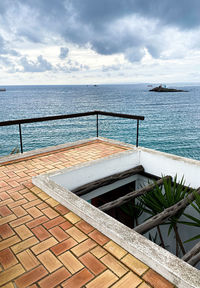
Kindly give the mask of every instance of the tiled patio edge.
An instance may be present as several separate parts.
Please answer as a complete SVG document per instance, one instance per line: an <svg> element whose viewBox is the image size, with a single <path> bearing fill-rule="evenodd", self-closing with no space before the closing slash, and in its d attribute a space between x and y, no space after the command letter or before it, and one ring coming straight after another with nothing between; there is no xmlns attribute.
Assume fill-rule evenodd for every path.
<svg viewBox="0 0 200 288"><path fill-rule="evenodd" d="M41 148L25 152L23 154L19 153L11 155L8 155L0 157L0 165L3 165L8 162L12 162L11 163L18 160L20 161L25 160L31 157L35 157L34 156L38 157L41 155L48 154L52 152L57 152L63 149L68 149L66 148L72 149L83 144L88 144L88 142L92 142L91 143L97 140L101 140L100 138L94 137L92 138L91 138L80 140L73 142L69 142L62 144L54 146L44 147L46 148Z"/></svg>

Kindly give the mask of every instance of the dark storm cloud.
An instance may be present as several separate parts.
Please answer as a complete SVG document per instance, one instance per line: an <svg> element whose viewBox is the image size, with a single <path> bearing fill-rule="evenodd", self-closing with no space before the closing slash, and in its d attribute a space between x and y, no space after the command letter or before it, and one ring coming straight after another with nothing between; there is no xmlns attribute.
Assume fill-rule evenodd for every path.
<svg viewBox="0 0 200 288"><path fill-rule="evenodd" d="M103 0L99 1L89 0L73 0L74 6L78 12L81 20L96 26L101 26L112 21L122 17L127 16L134 14L138 14L144 17L158 19L159 21L168 25L173 25L188 29L200 25L200 16L199 18L200 0L122 0Z"/></svg>
<svg viewBox="0 0 200 288"><path fill-rule="evenodd" d="M166 44L163 41L161 34L164 29L171 27L175 27L181 31L190 31L200 27L200 19L199 15L200 7L200 0L97 0L17 0L13 1L9 0L4 0L0 5L2 16L0 16L1 22L4 16L6 21L10 25L17 23L16 27L11 27L16 36L23 37L32 42L38 42L47 43L56 37L60 37L67 42L71 42L79 46L89 46L99 54L108 55L119 53L123 53L127 59L131 62L139 61L147 51L155 58L159 58ZM63 50L59 58L65 58L66 51ZM17 18L21 13L23 16L19 23ZM11 14L8 19L9 10ZM9 20L13 17L14 21Z"/></svg>
<svg viewBox="0 0 200 288"><path fill-rule="evenodd" d="M103 0L99 1L89 0L74 0L73 3L74 10L76 11L76 18L83 28L81 37L85 36L85 41L90 43L93 49L97 51L98 53L106 55L117 53L124 53L127 59L132 62L140 60L144 54L144 48L146 48L153 57L158 58L163 48L163 43L158 40L160 32L167 27L176 27L181 30L186 30L199 27L200 23L199 11L200 11L200 0L175 0L118 0ZM123 23L120 23L120 20L132 16L138 17L140 21L135 29L131 29L135 24L130 25L129 29L123 28ZM148 20L151 27L151 22L151 21L156 23L155 29L147 28L145 34L142 28L144 19ZM76 42L78 38L73 38L73 33L71 36L71 40ZM89 28L90 33L87 32Z"/></svg>

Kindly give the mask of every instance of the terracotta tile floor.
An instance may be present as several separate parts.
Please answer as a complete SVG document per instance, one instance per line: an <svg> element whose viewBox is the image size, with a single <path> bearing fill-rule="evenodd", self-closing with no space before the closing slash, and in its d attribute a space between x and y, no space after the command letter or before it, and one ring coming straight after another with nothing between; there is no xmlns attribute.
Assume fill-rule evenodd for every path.
<svg viewBox="0 0 200 288"><path fill-rule="evenodd" d="M138 287L142 288L153 287L160 288L175 287L166 280L112 241L78 217L38 188L33 185L31 181L32 176L72 166L79 163L93 160L126 150L127 148L96 140L80 145L11 162L0 164L0 287L40 287L44 288L59 287L93 287L97 288L112 287Z"/></svg>

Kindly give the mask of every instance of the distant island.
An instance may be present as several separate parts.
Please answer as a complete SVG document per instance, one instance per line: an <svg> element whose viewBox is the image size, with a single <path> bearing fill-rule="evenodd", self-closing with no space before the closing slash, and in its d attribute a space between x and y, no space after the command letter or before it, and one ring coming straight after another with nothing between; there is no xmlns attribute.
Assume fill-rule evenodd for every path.
<svg viewBox="0 0 200 288"><path fill-rule="evenodd" d="M6 88L0 88L0 92L5 92L6 90Z"/></svg>
<svg viewBox="0 0 200 288"><path fill-rule="evenodd" d="M169 88L164 87L161 85L159 86L154 88L148 91L159 92L187 92L189 91L179 89Z"/></svg>

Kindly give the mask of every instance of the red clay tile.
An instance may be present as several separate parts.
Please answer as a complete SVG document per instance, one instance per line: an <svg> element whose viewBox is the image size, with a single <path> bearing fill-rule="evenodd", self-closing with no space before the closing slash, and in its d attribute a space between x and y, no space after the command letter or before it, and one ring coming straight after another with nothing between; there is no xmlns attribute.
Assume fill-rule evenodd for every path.
<svg viewBox="0 0 200 288"><path fill-rule="evenodd" d="M20 226L19 226L14 229L17 234L19 235L22 240L24 240L34 235L32 233L26 226L27 225L22 225Z"/></svg>
<svg viewBox="0 0 200 288"><path fill-rule="evenodd" d="M68 251L62 254L63 255L58 256L58 258L71 273L74 274L79 271L83 268L84 268L83 264L75 257L73 255L70 251Z"/></svg>
<svg viewBox="0 0 200 288"><path fill-rule="evenodd" d="M70 210L61 204L58 205L54 207L61 215L64 215L70 211Z"/></svg>
<svg viewBox="0 0 200 288"><path fill-rule="evenodd" d="M89 288L94 288L92 287L98 288L102 288L102 287L106 288L111 287L111 285L115 283L118 279L118 277L109 270L107 270L105 271L99 275L93 280L89 283L88 283L86 287ZM124 288L123 286L122 288Z"/></svg>
<svg viewBox="0 0 200 288"><path fill-rule="evenodd" d="M25 271L21 264L16 264L18 265L15 265L9 268L2 272L1 271L0 283L0 287L9 288L14 288L14 285L11 284L12 286L9 285L9 282L13 280L17 277L25 272ZM6 284L7 282L7 285L2 285L5 284Z"/></svg>
<svg viewBox="0 0 200 288"><path fill-rule="evenodd" d="M88 239L78 245L76 247L72 248L72 252L77 256L79 257L80 256L87 252L93 248L97 245L96 242L92 241L94 240Z"/></svg>
<svg viewBox="0 0 200 288"><path fill-rule="evenodd" d="M30 270L34 268L40 264L40 262L38 260L28 248L27 250L26 250L22 252L17 254L17 256L23 266L24 266L26 270Z"/></svg>
<svg viewBox="0 0 200 288"><path fill-rule="evenodd" d="M42 210L44 211L42 211L48 218L52 219L60 215L53 209L49 207Z"/></svg>
<svg viewBox="0 0 200 288"><path fill-rule="evenodd" d="M22 199L17 201L16 201L12 203L8 204L9 208L13 208L24 204L28 202L26 199Z"/></svg>
<svg viewBox="0 0 200 288"><path fill-rule="evenodd" d="M106 266L102 264L99 260L90 253L87 253L85 254L78 259L94 274L97 275L102 272L106 269Z"/></svg>
<svg viewBox="0 0 200 288"><path fill-rule="evenodd" d="M17 279L15 282L17 286L17 287L24 288L28 287L32 284L36 282L42 278L49 273L47 271L41 264L40 266L31 271L24 274L18 278Z"/></svg>
<svg viewBox="0 0 200 288"><path fill-rule="evenodd" d="M33 228L39 225L48 221L48 218L46 216L42 216L26 224L29 228Z"/></svg>
<svg viewBox="0 0 200 288"><path fill-rule="evenodd" d="M104 235L100 232L96 230L95 230L88 235L88 236L92 238L94 240L100 245L103 245L109 241L109 238Z"/></svg>
<svg viewBox="0 0 200 288"><path fill-rule="evenodd" d="M8 224L4 224L0 226L0 236L4 239L5 239L15 234L13 230L12 230Z"/></svg>
<svg viewBox="0 0 200 288"><path fill-rule="evenodd" d="M33 218L29 215L25 215L27 216L24 216L20 218L10 222L10 224L12 227L16 227L20 225L24 224L32 220Z"/></svg>
<svg viewBox="0 0 200 288"><path fill-rule="evenodd" d="M6 185L8 184L4 181L0 181L0 187L8 186Z"/></svg>
<svg viewBox="0 0 200 288"><path fill-rule="evenodd" d="M40 211L41 210L48 207L49 206L45 203L40 203L42 204L37 205L37 207Z"/></svg>
<svg viewBox="0 0 200 288"><path fill-rule="evenodd" d="M32 193L29 192L23 195L23 197L25 197L28 201L32 201L37 199L37 197Z"/></svg>
<svg viewBox="0 0 200 288"><path fill-rule="evenodd" d="M0 199L3 200L9 199L11 197L5 192L1 192L0 195Z"/></svg>
<svg viewBox="0 0 200 288"><path fill-rule="evenodd" d="M35 245L39 242L38 239L33 236L34 237L31 237L22 241L19 243L11 247L12 251L16 254L22 251Z"/></svg>
<svg viewBox="0 0 200 288"><path fill-rule="evenodd" d="M42 241L50 237L52 235L41 225L38 226L34 228L30 230L32 230L32 231L40 241Z"/></svg>
<svg viewBox="0 0 200 288"><path fill-rule="evenodd" d="M58 285L64 281L71 276L71 275L66 268L63 267L58 270L54 272L39 282L40 287L43 288L50 288L59 287L56 285Z"/></svg>
<svg viewBox="0 0 200 288"><path fill-rule="evenodd" d="M15 216L21 217L27 214L27 212L21 207L19 206L15 208L12 208L12 211L17 215Z"/></svg>
<svg viewBox="0 0 200 288"><path fill-rule="evenodd" d="M46 226L44 227L48 229L49 229L64 222L65 220L63 217L59 216L58 217L53 219L49 221L42 225Z"/></svg>
<svg viewBox="0 0 200 288"><path fill-rule="evenodd" d="M23 205L23 208L26 209L30 208L42 203L43 202L39 199L32 201L27 203Z"/></svg>
<svg viewBox="0 0 200 288"><path fill-rule="evenodd" d="M14 265L18 263L17 259L16 258L12 252L8 247L7 249L5 249L1 251L0 252L0 263L4 268L5 269L6 269L13 266Z"/></svg>
<svg viewBox="0 0 200 288"><path fill-rule="evenodd" d="M62 264L53 254L53 253L48 250L46 250L46 251L37 256L37 257L46 269L51 273L53 272L62 266Z"/></svg>
<svg viewBox="0 0 200 288"><path fill-rule="evenodd" d="M65 221L65 222L59 225L63 230L66 230L73 226L69 221Z"/></svg>
<svg viewBox="0 0 200 288"><path fill-rule="evenodd" d="M70 238L58 244L51 248L51 250L56 256L59 255L64 252L70 249L76 245L78 243L72 238Z"/></svg>
<svg viewBox="0 0 200 288"><path fill-rule="evenodd" d="M15 236L9 237L9 238L2 241L0 241L0 251L1 251L9 247L10 247L15 244L19 242L20 242L20 238L18 236L14 235Z"/></svg>
<svg viewBox="0 0 200 288"><path fill-rule="evenodd" d="M67 233L72 237L78 242L81 242L87 239L88 237L80 230L74 226L70 228L67 230Z"/></svg>
<svg viewBox="0 0 200 288"><path fill-rule="evenodd" d="M30 189L34 186L31 181L26 181L28 182L24 183L24 186Z"/></svg>
<svg viewBox="0 0 200 288"><path fill-rule="evenodd" d="M37 255L56 245L57 244L58 244L57 240L55 238L51 237L43 241L31 248L31 250L35 253L33 254Z"/></svg>
<svg viewBox="0 0 200 288"><path fill-rule="evenodd" d="M156 288L172 288L175 286L173 285L168 281L160 275L155 272L155 271L151 269L149 270L144 274L143 279L153 287Z"/></svg>
<svg viewBox="0 0 200 288"><path fill-rule="evenodd" d="M18 186L11 189L10 188L8 192L10 195L15 192L20 192L20 194L22 194L21 191L22 189L23 191L24 187L23 185L18 185ZM20 178L18 178L17 180L19 183Z"/></svg>
<svg viewBox="0 0 200 288"><path fill-rule="evenodd" d="M12 198L16 201L16 200L23 199L23 197L20 193L16 192L10 194Z"/></svg>
<svg viewBox="0 0 200 288"><path fill-rule="evenodd" d="M84 269L77 273L69 279L62 284L62 287L67 288L79 288L84 286L82 285L84 285L94 277L87 269Z"/></svg>
<svg viewBox="0 0 200 288"><path fill-rule="evenodd" d="M13 199L10 198L2 201L0 201L0 206L4 206L10 204L14 202Z"/></svg>
<svg viewBox="0 0 200 288"><path fill-rule="evenodd" d="M81 230L85 233L87 234L91 232L93 229L94 231L94 227L93 227L83 220L79 221L78 223L74 224Z"/></svg>
<svg viewBox="0 0 200 288"><path fill-rule="evenodd" d="M61 242L62 241L70 237L67 233L65 233L59 226L55 226L57 227L54 227L49 230L52 235L59 241Z"/></svg>
<svg viewBox="0 0 200 288"><path fill-rule="evenodd" d="M3 206L1 207L0 208L0 214L2 217L7 216L13 213L12 212L7 206Z"/></svg>
<svg viewBox="0 0 200 288"><path fill-rule="evenodd" d="M33 218L37 218L41 216L43 216L43 214L39 209L35 207L30 207L32 208L27 209L27 211Z"/></svg>

